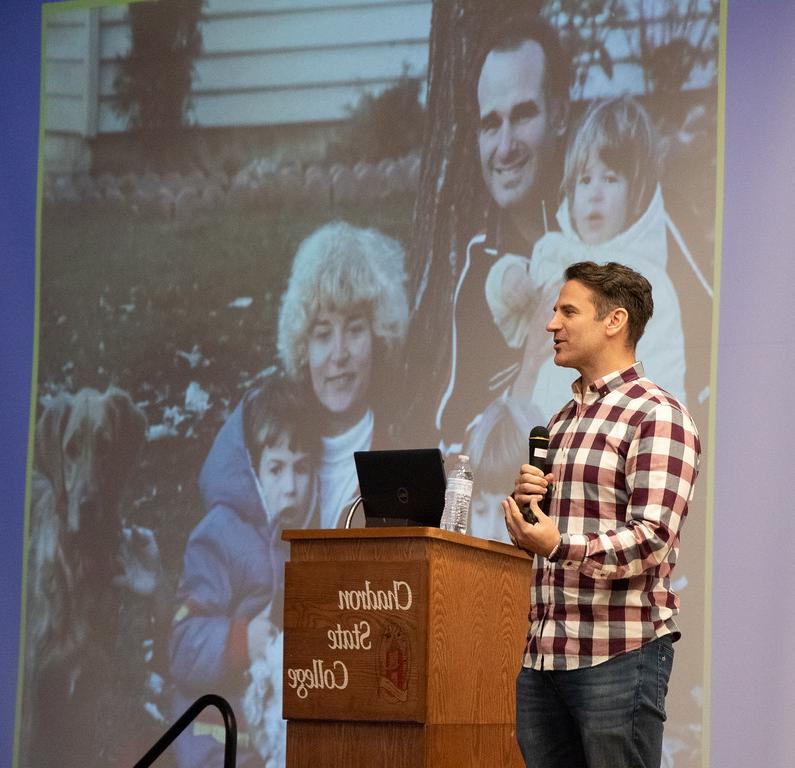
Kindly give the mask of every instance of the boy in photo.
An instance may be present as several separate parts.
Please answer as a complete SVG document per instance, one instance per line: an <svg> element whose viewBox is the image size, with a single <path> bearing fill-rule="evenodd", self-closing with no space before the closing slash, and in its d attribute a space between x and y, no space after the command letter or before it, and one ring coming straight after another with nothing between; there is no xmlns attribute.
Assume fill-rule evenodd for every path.
<svg viewBox="0 0 795 768"><path fill-rule="evenodd" d="M238 736L238 766L262 765L263 752L278 760L284 749L284 723L280 717L281 700L280 657L282 634L284 545L280 534L285 527L308 527L315 524L316 504L313 468L317 450L312 430L301 428L303 409L291 385L278 375L271 375L260 390L247 393L217 435L200 474L199 483L207 514L188 537L170 640L170 670L175 686L171 714L175 719L201 694L214 690L229 699L235 711L247 714ZM213 709L206 709L175 743L178 766L188 768L223 763L224 729ZM244 709L244 695L253 684L260 690L257 712ZM259 670L259 679L252 681L254 667Z"/></svg>

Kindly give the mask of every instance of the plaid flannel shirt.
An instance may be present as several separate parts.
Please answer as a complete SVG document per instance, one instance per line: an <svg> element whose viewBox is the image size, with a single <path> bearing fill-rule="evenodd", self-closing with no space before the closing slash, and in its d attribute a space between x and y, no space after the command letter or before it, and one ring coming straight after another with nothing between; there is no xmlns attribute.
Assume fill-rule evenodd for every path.
<svg viewBox="0 0 795 768"><path fill-rule="evenodd" d="M550 460L554 481L548 512L561 531L561 543L549 560L536 556L531 596L530 621L523 666L539 669L566 670L593 666L666 634L680 635L675 619L679 609L679 597L671 590L670 577L678 556L680 533L698 472L700 445L697 430L687 410L677 401L644 377L641 363L595 381L583 395L573 386L574 398L555 415L550 424Z"/></svg>

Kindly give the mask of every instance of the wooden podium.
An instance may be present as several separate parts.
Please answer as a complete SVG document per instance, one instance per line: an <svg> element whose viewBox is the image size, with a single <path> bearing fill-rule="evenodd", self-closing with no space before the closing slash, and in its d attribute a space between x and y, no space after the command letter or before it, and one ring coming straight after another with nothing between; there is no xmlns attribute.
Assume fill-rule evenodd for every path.
<svg viewBox="0 0 795 768"><path fill-rule="evenodd" d="M291 558L285 569L283 713L287 723L287 768L370 768L383 765L392 768L503 768L523 765L514 735L515 687L526 630L531 561L526 554L506 545L431 528L381 528L361 530L287 530L282 536L290 542Z"/></svg>

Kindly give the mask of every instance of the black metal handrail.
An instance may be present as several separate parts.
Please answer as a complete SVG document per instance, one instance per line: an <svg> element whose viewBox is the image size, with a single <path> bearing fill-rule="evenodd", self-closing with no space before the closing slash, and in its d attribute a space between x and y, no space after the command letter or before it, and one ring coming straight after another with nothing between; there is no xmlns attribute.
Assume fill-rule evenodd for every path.
<svg viewBox="0 0 795 768"><path fill-rule="evenodd" d="M209 706L215 706L221 713L224 723L225 732L224 755L224 768L235 768L236 764L237 729L236 720L231 706L227 700L216 694L205 694L199 698L172 724L161 738L148 750L146 754L135 763L134 768L149 768L154 762L204 709Z"/></svg>

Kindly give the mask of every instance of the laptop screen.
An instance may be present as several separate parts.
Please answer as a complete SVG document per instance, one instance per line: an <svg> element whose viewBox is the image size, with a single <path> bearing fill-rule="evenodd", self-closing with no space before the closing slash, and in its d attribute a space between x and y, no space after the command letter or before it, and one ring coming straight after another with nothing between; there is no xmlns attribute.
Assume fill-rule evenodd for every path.
<svg viewBox="0 0 795 768"><path fill-rule="evenodd" d="M414 526L439 527L443 509L446 483L443 458L440 449L411 449L405 450L361 451L354 454L365 517L367 527L392 526Z"/></svg>

